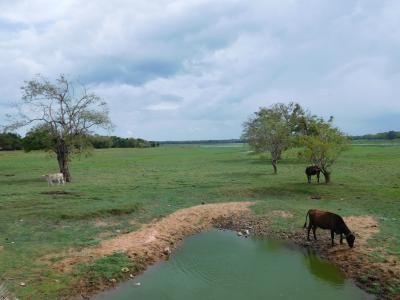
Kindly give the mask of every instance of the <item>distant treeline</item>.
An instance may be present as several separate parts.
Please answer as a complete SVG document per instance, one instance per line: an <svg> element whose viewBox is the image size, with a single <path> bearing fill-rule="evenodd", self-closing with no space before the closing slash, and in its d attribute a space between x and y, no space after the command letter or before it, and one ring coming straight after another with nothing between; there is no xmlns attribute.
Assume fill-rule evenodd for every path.
<svg viewBox="0 0 400 300"><path fill-rule="evenodd" d="M217 144L236 143L244 143L245 141L241 139L226 139L224 140L198 140L180 141L162 141L158 143L166 145L171 144Z"/></svg>
<svg viewBox="0 0 400 300"><path fill-rule="evenodd" d="M43 134L36 131L31 131L24 137L14 133L0 133L0 150L20 150L24 149L35 150L41 150L46 148L46 144L48 137L44 136ZM88 140L93 147L98 149L105 148L141 148L158 147L161 143L153 141L148 141L143 139L137 138L123 138L116 136L108 136L94 135L90 136Z"/></svg>
<svg viewBox="0 0 400 300"><path fill-rule="evenodd" d="M106 136L94 135L89 138L90 143L92 144L94 148L99 148L97 149L106 148L139 148L158 147L161 143L154 141L148 141L140 138L134 139L136 138L123 138L116 136Z"/></svg>
<svg viewBox="0 0 400 300"><path fill-rule="evenodd" d="M371 140L380 139L385 140L385 139L389 140L393 140L399 138L400 138L400 131L387 131L389 132L385 132L373 134L369 134L358 136L352 136L352 139L355 140Z"/></svg>

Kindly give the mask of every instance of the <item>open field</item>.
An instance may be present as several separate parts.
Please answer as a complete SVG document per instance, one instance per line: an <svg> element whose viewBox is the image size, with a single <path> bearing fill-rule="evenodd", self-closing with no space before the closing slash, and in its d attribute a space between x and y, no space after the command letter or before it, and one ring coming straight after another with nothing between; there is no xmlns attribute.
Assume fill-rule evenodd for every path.
<svg viewBox="0 0 400 300"><path fill-rule="evenodd" d="M175 145L146 149L112 149L95 151L90 157L73 160L71 168L74 181L69 185L48 187L39 175L57 171L56 160L41 152L0 152L0 280L21 299L56 299L66 291L76 276L89 271L95 282L100 276L115 277L121 266L128 264L125 256L116 254L111 258L116 270L107 270L110 274L101 273L103 260L91 265L82 265L70 274L59 273L49 267L41 258L47 255L55 263L62 258L56 255L70 248L78 249L99 244L101 240L114 237L122 233L136 230L140 224L165 216L177 210L206 202L211 203L241 201L258 201L254 209L255 213L268 215L272 210L284 210L295 216L289 221L279 218L272 226L284 230L295 230L303 226L306 211L311 207L338 212L343 215L373 215L379 223L380 233L369 240L369 244L383 247L383 251L371 253L371 259L385 260L388 255L395 256L400 261L400 147L354 146L342 156L334 167L331 184L307 184L304 169L306 164L296 159L296 151L286 153L278 168L278 175L274 176L270 164L249 153L247 146L213 147ZM27 285L20 288L19 283L23 282Z"/></svg>

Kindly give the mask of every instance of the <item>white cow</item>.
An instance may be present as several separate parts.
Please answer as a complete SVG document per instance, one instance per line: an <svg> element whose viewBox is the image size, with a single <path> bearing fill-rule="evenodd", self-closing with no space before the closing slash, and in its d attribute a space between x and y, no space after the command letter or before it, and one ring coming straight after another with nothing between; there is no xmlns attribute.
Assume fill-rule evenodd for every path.
<svg viewBox="0 0 400 300"><path fill-rule="evenodd" d="M44 177L48 183L49 187L51 184L52 186L54 182L57 182L57 184L65 184L63 173L52 173L54 174L50 174L42 175L43 179Z"/></svg>

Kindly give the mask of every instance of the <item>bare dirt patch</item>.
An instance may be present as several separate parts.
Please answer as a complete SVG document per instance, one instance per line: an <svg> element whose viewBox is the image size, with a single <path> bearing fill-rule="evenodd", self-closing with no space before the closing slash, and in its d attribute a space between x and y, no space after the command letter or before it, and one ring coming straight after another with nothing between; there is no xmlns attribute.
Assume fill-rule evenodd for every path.
<svg viewBox="0 0 400 300"><path fill-rule="evenodd" d="M81 196L81 194L76 192L59 191L45 191L47 192L42 192L40 193L44 195L61 196L73 196L77 197Z"/></svg>

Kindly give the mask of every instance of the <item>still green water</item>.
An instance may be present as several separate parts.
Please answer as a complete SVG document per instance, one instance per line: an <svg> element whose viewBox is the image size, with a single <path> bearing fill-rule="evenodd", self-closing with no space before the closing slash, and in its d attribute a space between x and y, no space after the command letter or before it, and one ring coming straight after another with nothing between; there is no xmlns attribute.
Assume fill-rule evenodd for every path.
<svg viewBox="0 0 400 300"><path fill-rule="evenodd" d="M368 295L348 280L340 270L328 262L311 253L279 241L251 237L247 238L237 236L234 232L214 230L193 236L187 238L182 246L174 252L169 261L158 264L147 270L143 275L119 285L116 289L98 295L92 298L98 300L208 300L281 299L372 299Z"/></svg>

